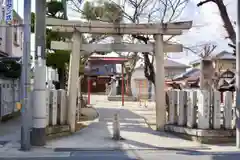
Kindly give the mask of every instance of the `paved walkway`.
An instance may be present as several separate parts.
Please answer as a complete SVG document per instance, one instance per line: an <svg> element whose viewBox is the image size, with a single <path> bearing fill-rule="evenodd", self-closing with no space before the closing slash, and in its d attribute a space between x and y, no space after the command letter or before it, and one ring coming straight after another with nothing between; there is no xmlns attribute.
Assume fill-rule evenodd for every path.
<svg viewBox="0 0 240 160"><path fill-rule="evenodd" d="M96 150L131 149L151 149L149 150L174 149L178 150L180 149L193 150L216 151L236 151L235 145L227 145L223 146L219 145L203 145L196 142L181 139L170 134L162 132L156 131L151 128L146 124L146 120L154 126L155 122L155 114L154 103L149 103L147 108L143 107L139 107L139 102L126 102L124 108L121 109L120 114L121 136L126 140L120 141L116 141L112 140L112 129L113 116L120 108L122 102L111 102L107 101L106 96L96 96L92 98L92 102L98 111L100 115L99 119L91 124L90 126L78 132L71 136L48 142L47 147L50 148L56 148L60 150L67 150L71 149L84 150Z"/></svg>
<svg viewBox="0 0 240 160"><path fill-rule="evenodd" d="M5 144L9 142L18 142L20 140L21 126L21 117L16 117L14 118L9 120L5 122L0 122L0 146Z"/></svg>
<svg viewBox="0 0 240 160"><path fill-rule="evenodd" d="M47 145L43 148L36 148L34 149L38 154L45 153L56 155L53 150L63 151L61 153L63 157L69 155L71 151L78 150L103 150L105 151L122 149L125 150L156 150L161 151L165 150L184 151L188 152L195 151L213 152L232 151L236 151L235 146L219 146L203 145L196 142L181 139L172 135L162 132L155 131L146 124L146 119L154 124L155 117L154 105L149 105L148 109L144 107L139 107L139 103L133 102L126 102L126 105L120 111L121 136L126 140L120 141L116 141L112 140L112 128L113 116L120 108L122 102L108 102L105 96L99 96L93 100L92 98L93 103L100 115L99 119L94 122L88 127L70 136L48 141ZM6 151L9 151L9 155L16 154L23 154L16 150L20 147L18 142L16 141L20 139L20 120L10 121L12 125L7 125L1 124L2 128L4 127L10 131L5 132L3 137L3 132L0 131L0 138L13 140L13 143L9 143L4 149L0 149L0 154L7 153Z"/></svg>
<svg viewBox="0 0 240 160"><path fill-rule="evenodd" d="M106 150L117 149L162 149L170 147L172 148L191 149L204 149L204 146L194 142L180 139L169 134L152 130L145 122L145 119L133 112L126 109L121 109L120 114L121 135L125 140L119 142L112 140L112 124L113 116L119 109L115 106L111 106L111 102L110 105L106 103L104 107L102 103L95 106L100 114L99 120L93 123L87 128L78 132L71 136L48 142L47 147L63 149L63 148L74 149L81 149L85 150L90 149L90 150L97 149L95 150L102 149Z"/></svg>

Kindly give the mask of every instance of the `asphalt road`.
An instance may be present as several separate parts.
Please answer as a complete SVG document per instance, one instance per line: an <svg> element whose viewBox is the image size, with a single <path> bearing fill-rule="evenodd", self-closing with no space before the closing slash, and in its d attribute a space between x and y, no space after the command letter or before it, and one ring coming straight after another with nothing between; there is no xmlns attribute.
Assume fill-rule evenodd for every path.
<svg viewBox="0 0 240 160"><path fill-rule="evenodd" d="M69 157L50 157L34 158L34 160L198 160L202 159L207 160L239 160L240 158L240 152L236 153L209 153L189 151L168 151L142 150L136 151L138 150L132 150L130 151L77 151L71 152L71 156ZM18 160L22 159L27 160L32 160L33 158L34 157L28 158L13 158L7 157L9 158L0 158L2 160L6 159L7 160Z"/></svg>

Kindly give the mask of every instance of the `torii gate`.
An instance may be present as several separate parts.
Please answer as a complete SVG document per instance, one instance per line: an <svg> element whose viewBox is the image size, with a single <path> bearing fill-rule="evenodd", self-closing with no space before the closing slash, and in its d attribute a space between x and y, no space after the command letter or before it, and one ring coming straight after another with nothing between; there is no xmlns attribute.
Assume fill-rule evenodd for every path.
<svg viewBox="0 0 240 160"><path fill-rule="evenodd" d="M89 22L85 22L68 20L64 20L51 18L47 18L46 23L48 26L52 26L52 30L61 33L67 37L72 39L72 41L64 42L56 42L56 41L51 44L52 49L65 50L71 50L72 52L70 59L70 65L68 85L68 108L69 106L68 115L68 123L71 129L71 132L75 132L76 107L77 91L77 87L79 68L79 60L81 55L87 54L91 52L109 52L113 51L120 52L154 52L156 61L156 77L155 75L156 83L156 90L155 94L156 100L156 122L157 130L163 130L166 122L166 111L165 102L164 79L165 78L164 71L164 52L182 52L183 48L181 44L172 44L164 43L163 39L163 35L181 35L183 30L189 30L192 26L192 21L158 24L157 23L151 24L127 24L121 23L117 25L112 23L106 23L97 21ZM82 44L82 33L99 34L104 34L117 35L130 34L153 35L155 40L155 44L129 44L125 43L105 44Z"/></svg>

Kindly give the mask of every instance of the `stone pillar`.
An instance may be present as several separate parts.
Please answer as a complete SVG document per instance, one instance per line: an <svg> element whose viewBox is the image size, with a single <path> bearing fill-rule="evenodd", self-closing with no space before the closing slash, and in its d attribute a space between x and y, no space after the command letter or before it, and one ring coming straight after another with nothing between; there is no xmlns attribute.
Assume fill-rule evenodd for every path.
<svg viewBox="0 0 240 160"><path fill-rule="evenodd" d="M82 43L81 34L77 32L74 32L73 35L72 40L73 44L72 51L70 59L69 73L68 86L68 90L67 94L68 100L68 123L70 126L70 128L71 132L75 132L75 128L76 110L77 90L78 82L79 72L80 52Z"/></svg>
<svg viewBox="0 0 240 160"><path fill-rule="evenodd" d="M210 126L209 121L210 116L209 115L210 109L209 105L210 101L210 93L208 91L204 90L199 90L198 93L197 98L198 96L198 128L203 129L209 129Z"/></svg>
<svg viewBox="0 0 240 160"><path fill-rule="evenodd" d="M225 129L232 129L232 107L233 109L232 104L233 101L232 92L228 91L226 93L225 91L224 98L224 125Z"/></svg>
<svg viewBox="0 0 240 160"><path fill-rule="evenodd" d="M109 96L116 96L117 93L116 86L117 88L116 84L116 80L112 80L111 87L110 91Z"/></svg>
<svg viewBox="0 0 240 160"><path fill-rule="evenodd" d="M195 91L187 91L187 99L188 97L187 102L187 127L192 128L195 126L196 126L196 115L195 108L197 105L197 92Z"/></svg>
<svg viewBox="0 0 240 160"><path fill-rule="evenodd" d="M213 110L213 128L216 129L220 129L221 127L221 120L222 118L221 109L220 105L221 107L221 93L219 91L215 91L214 93L214 97Z"/></svg>
<svg viewBox="0 0 240 160"><path fill-rule="evenodd" d="M163 42L163 35L159 34L157 35L155 35L155 55L156 65L156 69L155 74L156 72L155 78L155 82L156 90L155 94L156 108L156 129L159 130L164 130L164 126L166 123L166 111L165 100L165 96L164 85L165 87L164 80L164 76L165 78L164 71L164 61Z"/></svg>

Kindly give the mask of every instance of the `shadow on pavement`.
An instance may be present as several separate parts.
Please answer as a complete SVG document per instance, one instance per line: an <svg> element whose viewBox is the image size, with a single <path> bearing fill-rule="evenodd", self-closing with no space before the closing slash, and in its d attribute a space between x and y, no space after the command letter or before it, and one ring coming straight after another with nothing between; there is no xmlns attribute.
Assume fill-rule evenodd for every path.
<svg viewBox="0 0 240 160"><path fill-rule="evenodd" d="M149 134L162 136L166 137L179 138L171 134L152 130L146 123L144 118L141 116L128 110L129 109L121 109L119 113L120 117L121 128L120 126L121 131L134 132L148 133ZM118 112L120 110L113 108L99 108L97 109L100 115L99 121L106 122L113 122L113 118L114 114Z"/></svg>
<svg viewBox="0 0 240 160"><path fill-rule="evenodd" d="M20 116L18 117L13 117L13 118L3 122L0 122L0 141L8 141L6 142L13 141L19 141L20 139L21 122L21 118Z"/></svg>
<svg viewBox="0 0 240 160"><path fill-rule="evenodd" d="M90 159L93 160L93 158L94 156L96 160L114 160L112 159L117 160L139 160L133 155L129 155L127 152L123 151L76 151L71 153L71 157L77 157L81 159L81 160L85 158L86 160Z"/></svg>
<svg viewBox="0 0 240 160"><path fill-rule="evenodd" d="M172 140L176 137L167 133L155 131L150 128L145 122L145 121L141 116L136 114L129 110L125 109L121 109L120 113L120 117L121 133L125 140L121 141L114 141L112 138L112 127L113 117L116 112L120 110L112 107L106 108L97 107L97 111L99 112L99 122L94 122L84 129L77 132L70 136L61 138L48 142L48 146L55 148L55 151L62 152L71 152L73 157L86 156L96 156L97 160L102 159L107 159L103 156L111 157L111 159L128 159L132 160L131 153L130 156L128 151L132 150L167 150L176 151L180 153L190 153L194 151L199 149L203 150L209 148L197 147L176 148L160 147L156 146L158 142L154 145L149 141L138 141L139 137L140 137L140 140L149 135L154 136L157 140L159 136L164 137L170 137ZM101 154L103 158L97 158ZM135 136L139 136L137 139Z"/></svg>
<svg viewBox="0 0 240 160"><path fill-rule="evenodd" d="M134 132L139 134L140 133L145 133L157 136L165 137L174 139L175 138L179 139L179 138L175 136L168 133L157 131L155 131L147 125L143 117L129 110L125 109L121 109L119 113L120 115L120 125L121 123L120 130L122 132L129 132L133 133L132 137L133 135L134 137ZM209 148L205 147L189 147L178 149L180 148L166 147L160 147L152 145L148 143L139 142L127 137L123 136L124 140L123 143L127 144L130 146L134 146L137 148L147 149L152 150L166 150L185 151L189 151L202 149L202 150L206 149L209 150ZM120 110L113 108L99 108L97 109L100 115L100 119L99 119L101 122L105 122L105 126L107 123L112 122L114 113L116 113Z"/></svg>
<svg viewBox="0 0 240 160"><path fill-rule="evenodd" d="M211 152L195 151L182 151L180 152L176 152L176 154L184 155L195 156L202 156L204 155L211 156L211 160L224 160L228 159L231 160L235 160L239 159L240 155L240 151L238 152Z"/></svg>
<svg viewBox="0 0 240 160"><path fill-rule="evenodd" d="M220 154L214 155L212 156L212 160L227 160L225 159L232 160L239 160L240 158L240 152L238 153L230 153Z"/></svg>

